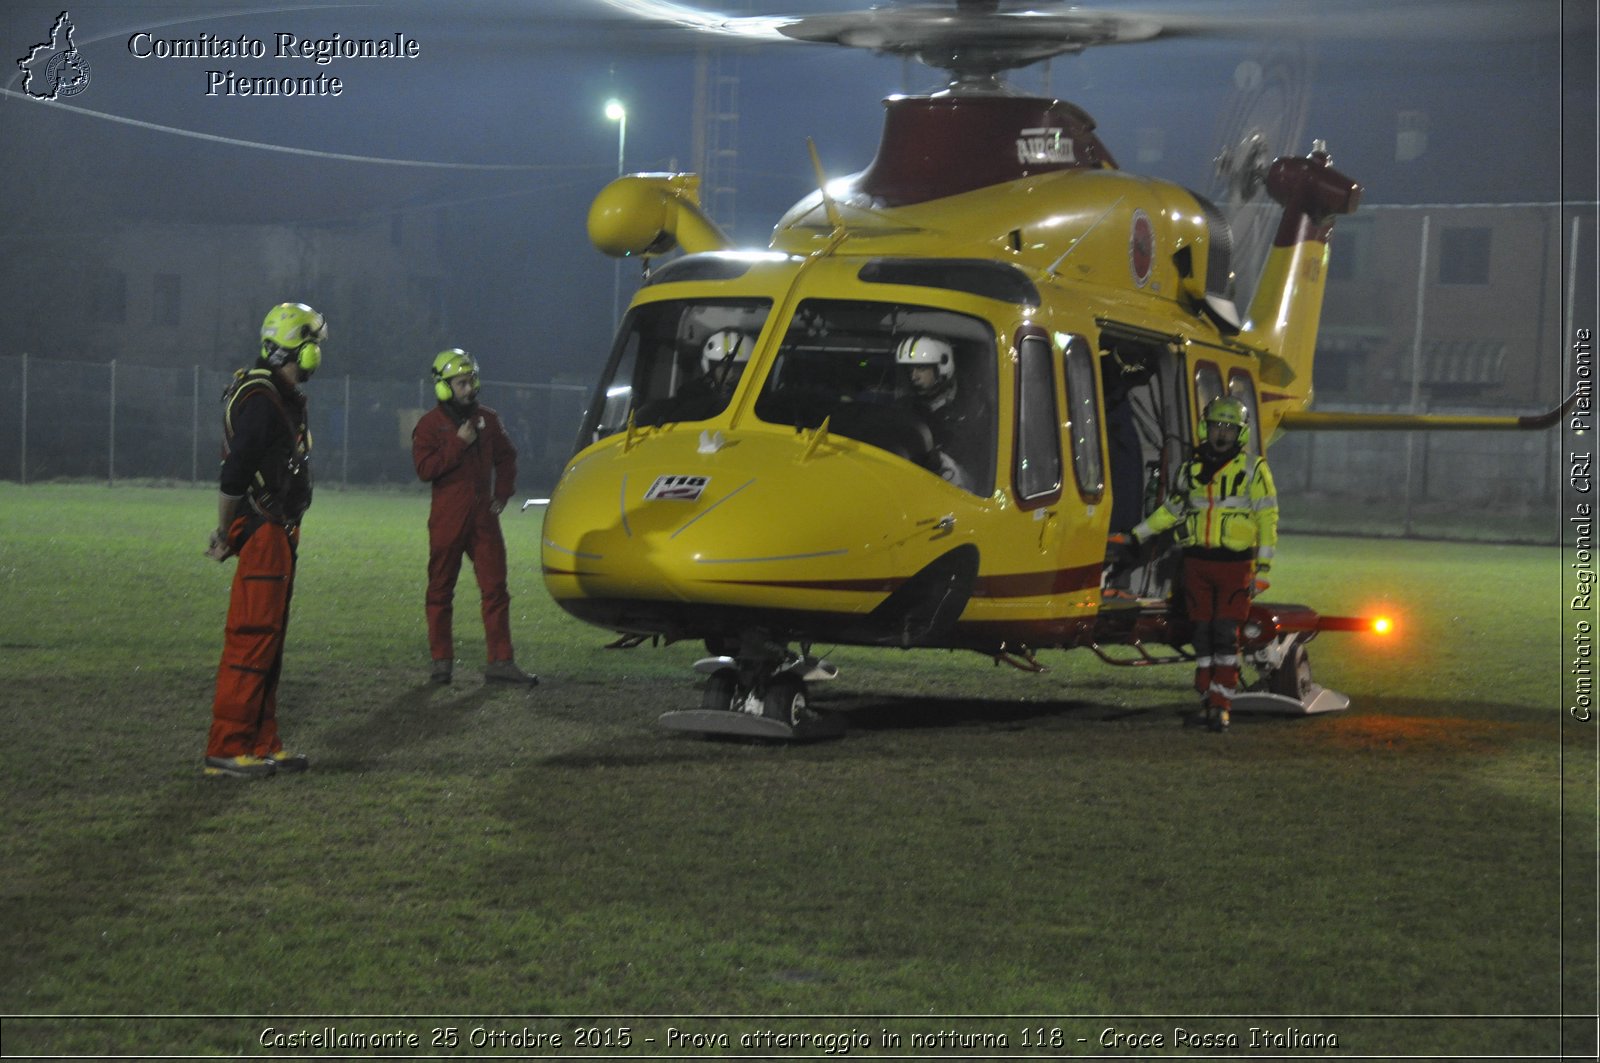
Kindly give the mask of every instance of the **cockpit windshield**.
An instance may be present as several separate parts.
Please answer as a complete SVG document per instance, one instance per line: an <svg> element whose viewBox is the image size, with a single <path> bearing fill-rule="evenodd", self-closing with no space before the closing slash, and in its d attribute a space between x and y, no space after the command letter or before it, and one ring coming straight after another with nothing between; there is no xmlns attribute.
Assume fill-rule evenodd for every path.
<svg viewBox="0 0 1600 1063"><path fill-rule="evenodd" d="M630 413L637 427L710 419L725 410L772 306L769 299L675 300L643 304L631 309L580 434L580 447L626 429Z"/></svg>
<svg viewBox="0 0 1600 1063"><path fill-rule="evenodd" d="M829 430L894 453L981 497L993 493L995 476L996 340L992 328L980 318L950 311L908 304L812 299L801 303L788 327L776 359L754 407L756 416L769 423L815 428L827 418Z"/></svg>

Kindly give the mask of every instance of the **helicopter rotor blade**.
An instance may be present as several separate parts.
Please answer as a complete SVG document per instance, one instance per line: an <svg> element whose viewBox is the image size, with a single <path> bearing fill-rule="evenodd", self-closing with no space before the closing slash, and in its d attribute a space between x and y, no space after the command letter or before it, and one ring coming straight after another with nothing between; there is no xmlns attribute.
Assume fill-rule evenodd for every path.
<svg viewBox="0 0 1600 1063"><path fill-rule="evenodd" d="M1259 45L1249 50L1234 69L1234 89L1228 106L1217 121L1213 172L1207 195L1228 219L1232 235L1232 268L1237 284L1235 299L1246 304L1268 253L1278 217L1276 205L1262 195L1268 168L1278 155L1305 151L1315 54L1311 44L1290 40Z"/></svg>
<svg viewBox="0 0 1600 1063"><path fill-rule="evenodd" d="M988 76L1087 48L1176 37L1281 38L1288 36L1358 40L1510 38L1536 30L1537 20L1519 16L1515 6L1499 0L1419 0L1398 6L1390 0L1280 0L1269 6L1257 0L1135 0L1126 3L1104 0L1105 8L1080 7L1057 0L941 0L925 3L895 3L870 9L822 14L731 15L675 0L587 0L592 10L609 12L615 22L636 22L663 35L709 36L726 45L796 42L827 43L917 58L928 65L967 77Z"/></svg>

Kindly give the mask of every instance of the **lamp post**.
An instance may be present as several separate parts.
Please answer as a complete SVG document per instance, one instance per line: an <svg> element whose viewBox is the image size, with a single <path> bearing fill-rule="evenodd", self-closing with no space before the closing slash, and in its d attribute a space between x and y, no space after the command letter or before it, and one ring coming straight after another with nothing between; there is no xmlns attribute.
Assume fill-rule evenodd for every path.
<svg viewBox="0 0 1600 1063"><path fill-rule="evenodd" d="M625 146L627 121L626 106L618 98L611 98L605 103L604 114L607 119L618 123L617 174L619 178L624 174ZM620 323L620 274L621 262L620 257L614 265L613 310L614 323Z"/></svg>

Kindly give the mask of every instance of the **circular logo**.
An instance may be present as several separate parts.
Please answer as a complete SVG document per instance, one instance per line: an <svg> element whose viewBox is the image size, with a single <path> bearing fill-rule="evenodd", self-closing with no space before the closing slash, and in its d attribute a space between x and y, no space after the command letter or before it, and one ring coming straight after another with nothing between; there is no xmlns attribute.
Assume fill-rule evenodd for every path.
<svg viewBox="0 0 1600 1063"><path fill-rule="evenodd" d="M46 84L50 86L51 98L68 97L76 95L86 89L90 80L89 66L76 49L57 53L48 62L45 75Z"/></svg>
<svg viewBox="0 0 1600 1063"><path fill-rule="evenodd" d="M1147 214L1141 209L1136 209L1133 213L1129 243L1130 265L1133 279L1137 287L1144 287L1150 277L1153 268L1155 252L1155 237L1152 224Z"/></svg>

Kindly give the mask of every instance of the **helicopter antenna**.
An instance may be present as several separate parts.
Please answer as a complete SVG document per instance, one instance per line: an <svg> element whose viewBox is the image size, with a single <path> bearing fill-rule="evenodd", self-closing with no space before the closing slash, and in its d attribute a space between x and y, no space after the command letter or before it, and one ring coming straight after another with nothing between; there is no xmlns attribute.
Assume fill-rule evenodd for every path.
<svg viewBox="0 0 1600 1063"><path fill-rule="evenodd" d="M843 222L836 203L828 193L825 174L813 138L807 137L807 144L825 211L831 226L836 233L843 228Z"/></svg>

